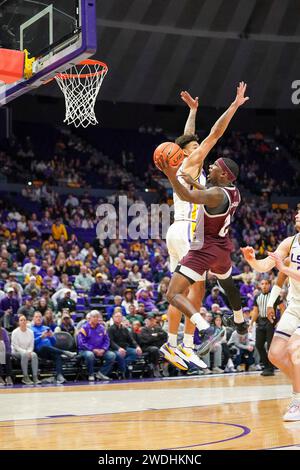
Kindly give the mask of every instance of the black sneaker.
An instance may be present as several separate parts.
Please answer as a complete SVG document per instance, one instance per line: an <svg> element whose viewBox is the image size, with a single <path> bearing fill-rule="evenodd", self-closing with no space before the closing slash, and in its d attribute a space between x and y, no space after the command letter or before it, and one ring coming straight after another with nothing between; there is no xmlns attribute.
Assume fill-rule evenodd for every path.
<svg viewBox="0 0 300 470"><path fill-rule="evenodd" d="M246 335L248 332L248 325L245 321L241 323L238 323L234 322L235 327L238 334L241 335Z"/></svg>
<svg viewBox="0 0 300 470"><path fill-rule="evenodd" d="M275 375L274 370L268 369L264 369L262 373L259 375L264 376L273 376Z"/></svg>

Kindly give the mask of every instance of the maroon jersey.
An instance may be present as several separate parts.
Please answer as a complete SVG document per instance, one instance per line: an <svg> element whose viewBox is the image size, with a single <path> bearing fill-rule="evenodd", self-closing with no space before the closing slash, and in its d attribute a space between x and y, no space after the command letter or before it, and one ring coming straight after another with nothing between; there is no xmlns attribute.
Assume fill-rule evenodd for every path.
<svg viewBox="0 0 300 470"><path fill-rule="evenodd" d="M180 267L179 272L187 276L195 281L202 279L203 274L208 271L212 273L227 277L231 274L231 259L232 243L228 234L228 230L233 216L241 200L240 193L236 187L231 186L229 187L221 188L227 195L229 203L227 210L221 214L209 214L204 206L199 213L193 239L190 245L190 249L188 253L180 262Z"/></svg>
<svg viewBox="0 0 300 470"><path fill-rule="evenodd" d="M241 200L239 190L233 186L221 188L228 197L229 205L225 213L219 214L209 214L204 205L198 213L198 217L194 234L190 249L195 250L200 249L208 242L228 241L228 230L233 216Z"/></svg>

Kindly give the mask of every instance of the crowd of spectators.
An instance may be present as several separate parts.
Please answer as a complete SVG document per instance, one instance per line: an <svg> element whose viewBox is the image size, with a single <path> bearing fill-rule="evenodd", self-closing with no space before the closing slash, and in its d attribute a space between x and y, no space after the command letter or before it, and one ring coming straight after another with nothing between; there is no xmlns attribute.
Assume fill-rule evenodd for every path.
<svg viewBox="0 0 300 470"><path fill-rule="evenodd" d="M29 138L22 147L14 141L0 151L1 171L9 180L14 175L20 175L26 171L42 184L25 186L21 195L7 197L3 195L0 201L0 315L3 327L0 331L0 377L5 364L8 385L12 383L11 354L21 361L24 384L30 384L27 361L31 361L33 382L38 383L37 359L54 359L58 383L63 383L63 360L72 360L75 352L86 362L88 380L109 380L116 367L120 378L128 376L128 367L144 353L148 354L153 375L157 377L169 371L160 365L158 348L166 340L167 321L165 316L168 306L166 294L171 275L166 244L163 239L123 240L116 239L100 241L96 236L95 226L97 222L96 209L101 202L115 203L125 186L129 204L141 200L136 194L135 177L123 170L133 158L124 156L120 165L112 162L102 153L71 134L67 133L56 140L54 157L44 161L37 156ZM233 253L234 277L239 285L246 319L253 308L255 296L260 293L260 280L266 276L272 281L276 274L262 275L251 271L242 261L239 249L241 245L251 244L259 257L274 249L282 239L294 233L293 210L271 209L269 195L278 185L279 178L268 160L277 158L278 169L285 162L285 153L275 139L266 139L261 134L249 135L233 134L221 145L223 154L229 154L241 164L242 189L252 190L253 195L243 201L231 229L235 249ZM259 364L250 334L246 346L247 354L238 353L234 359L229 347L232 343L241 350L241 339L222 322L231 312L226 298L216 284L216 279L209 275L202 313L217 328L224 328L224 336L221 343L214 348L213 357L205 357L215 373L240 369L242 359L247 359L246 367L258 368ZM115 195L100 199L91 197L88 191L81 196L71 193L65 198L51 189L51 183L85 186L89 178L95 171L103 188L119 186ZM69 351L56 347L57 332L67 332L76 339L76 351ZM146 181L158 180L162 176L151 165L145 176ZM287 178L290 170L288 164L285 168ZM25 336L27 348L22 346ZM101 343L96 338L100 333ZM294 191L291 183L289 190Z"/></svg>

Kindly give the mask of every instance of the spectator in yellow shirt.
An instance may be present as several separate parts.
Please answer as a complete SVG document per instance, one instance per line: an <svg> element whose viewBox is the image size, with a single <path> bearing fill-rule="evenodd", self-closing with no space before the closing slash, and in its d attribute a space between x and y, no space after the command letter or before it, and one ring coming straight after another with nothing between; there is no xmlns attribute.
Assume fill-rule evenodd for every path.
<svg viewBox="0 0 300 470"><path fill-rule="evenodd" d="M58 241L62 235L64 236L65 240L68 240L68 236L65 225L64 225L60 219L56 219L55 223L52 226L52 234L54 239Z"/></svg>

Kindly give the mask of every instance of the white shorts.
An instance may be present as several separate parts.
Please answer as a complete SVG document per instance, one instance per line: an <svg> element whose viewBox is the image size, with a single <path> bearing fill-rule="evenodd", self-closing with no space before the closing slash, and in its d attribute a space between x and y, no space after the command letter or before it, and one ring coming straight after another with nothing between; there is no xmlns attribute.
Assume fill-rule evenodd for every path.
<svg viewBox="0 0 300 470"><path fill-rule="evenodd" d="M185 221L175 221L169 228L166 235L166 242L169 254L170 260L170 271L174 272L177 266L190 249L190 243L192 238L193 232L193 222ZM197 274L197 279L194 281L205 281L206 277L206 273L203 273L203 275Z"/></svg>
<svg viewBox="0 0 300 470"><path fill-rule="evenodd" d="M300 325L300 301L291 300L288 305L277 325L274 335L282 338L288 340L295 332Z"/></svg>
<svg viewBox="0 0 300 470"><path fill-rule="evenodd" d="M192 222L184 221L175 221L169 228L166 235L166 242L170 258L170 271L174 272L179 262L188 252L190 248L191 233L192 227Z"/></svg>

